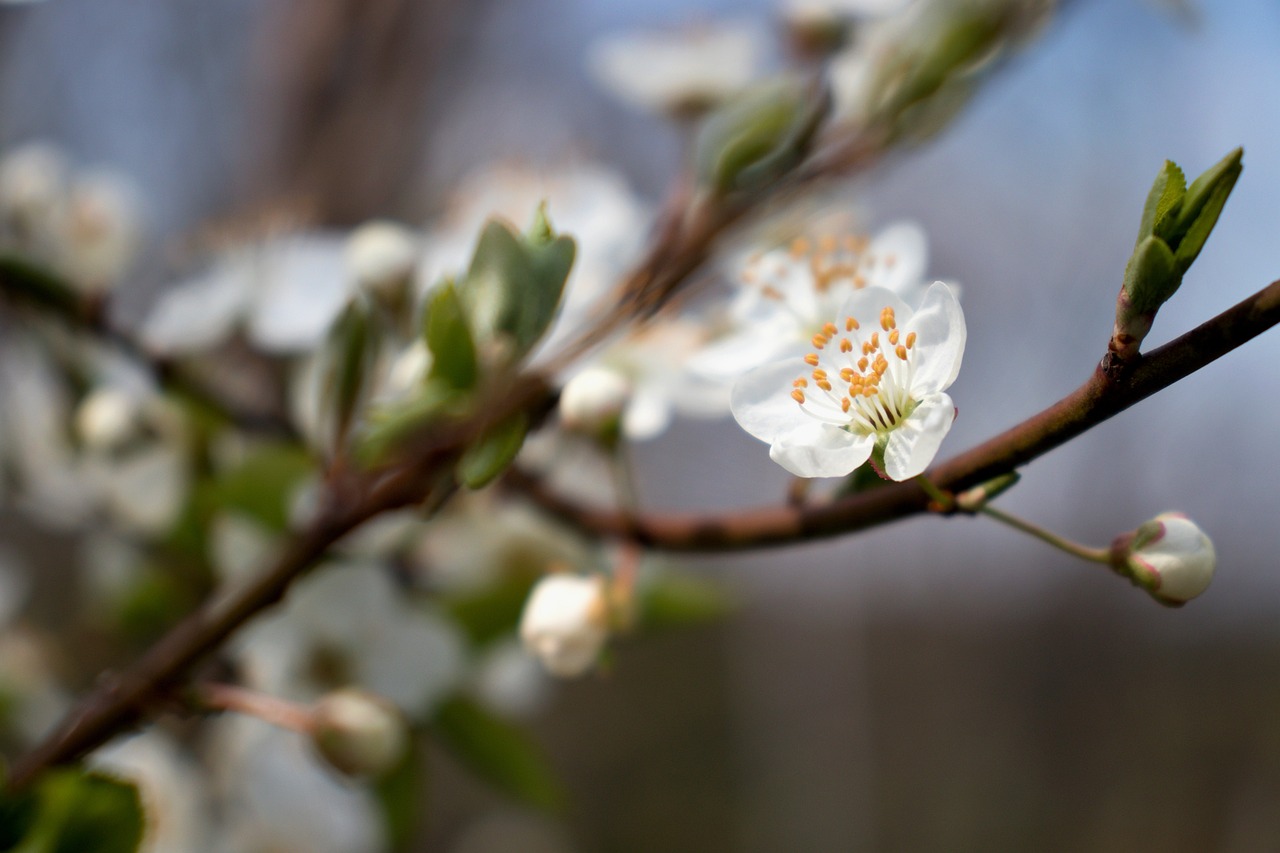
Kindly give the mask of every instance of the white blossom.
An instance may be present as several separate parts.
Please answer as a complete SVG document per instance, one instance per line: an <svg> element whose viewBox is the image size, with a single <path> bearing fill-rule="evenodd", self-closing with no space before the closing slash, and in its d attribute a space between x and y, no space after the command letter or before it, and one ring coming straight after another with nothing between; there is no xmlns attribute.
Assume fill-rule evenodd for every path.
<svg viewBox="0 0 1280 853"><path fill-rule="evenodd" d="M346 775L358 777L376 777L392 769L405 753L409 738L407 725L397 709L379 696L358 689L346 688L325 695L315 706L312 713L311 737L318 751L330 765Z"/></svg>
<svg viewBox="0 0 1280 853"><path fill-rule="evenodd" d="M735 386L732 403L734 416L746 431L771 445L770 456L794 475L805 477L843 476L877 455L877 466L891 479L904 480L922 473L933 458L955 415L954 404L945 392L958 374L966 337L964 319L957 298L948 286L937 281L926 293L918 311L913 311L893 292L873 287L855 292L810 341L814 350L802 357L787 358L751 371Z"/></svg>
<svg viewBox="0 0 1280 853"><path fill-rule="evenodd" d="M553 574L542 579L535 585L525 605L518 631L526 649L540 661L553 675L571 677L583 674L597 661L608 635L608 605L603 578L596 576L578 576L566 574Z"/></svg>
<svg viewBox="0 0 1280 853"><path fill-rule="evenodd" d="M1119 567L1150 592L1153 597L1164 604L1178 606L1200 595L1210 585L1216 566L1216 554L1212 542L1199 526L1182 513L1166 512L1147 522L1131 533L1120 537L1113 547L1113 560L1118 561Z"/></svg>

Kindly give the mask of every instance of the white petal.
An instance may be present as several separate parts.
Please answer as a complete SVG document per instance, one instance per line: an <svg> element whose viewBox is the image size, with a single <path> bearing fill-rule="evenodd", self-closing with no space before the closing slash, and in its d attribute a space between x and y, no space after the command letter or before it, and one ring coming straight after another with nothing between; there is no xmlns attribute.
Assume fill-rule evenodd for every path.
<svg viewBox="0 0 1280 853"><path fill-rule="evenodd" d="M915 349L915 368L911 390L917 398L945 390L953 383L959 371L966 343L966 327L962 311L954 292L943 282L935 282L926 293L919 309L904 323L899 324L904 333L916 332L918 337Z"/></svg>
<svg viewBox="0 0 1280 853"><path fill-rule="evenodd" d="M881 287L869 286L855 292L842 302L836 315L825 319L835 323L843 329L842 323L846 317L853 317L860 323L860 333L865 340L878 329L882 310L887 307L892 308L900 327L903 319L911 317L914 311L898 294Z"/></svg>
<svg viewBox="0 0 1280 853"><path fill-rule="evenodd" d="M854 434L833 425L815 421L811 421L775 441L770 448L770 457L791 473L801 477L834 477L847 475L868 460L874 446L874 436Z"/></svg>
<svg viewBox="0 0 1280 853"><path fill-rule="evenodd" d="M891 290L912 303L920 288L928 261L927 239L923 230L914 222L901 222L885 227L871 242L868 251L875 259L875 266L871 278L872 284Z"/></svg>
<svg viewBox="0 0 1280 853"><path fill-rule="evenodd" d="M743 429L758 439L772 444L781 436L809 421L790 394L793 380L802 374L803 362L794 362L789 359L770 363L750 371L736 383L731 394L730 404L733 415Z"/></svg>
<svg viewBox="0 0 1280 853"><path fill-rule="evenodd" d="M885 472L892 480L903 481L916 476L924 471L932 461L955 416L954 403L948 395L940 393L929 397L919 403L908 418L889 435L884 455L885 461Z"/></svg>
<svg viewBox="0 0 1280 853"><path fill-rule="evenodd" d="M140 335L147 346L163 354L192 352L215 346L227 338L243 314L251 297L252 277L245 258L235 257L219 261L215 266L199 276L176 286L162 295L143 324Z"/></svg>
<svg viewBox="0 0 1280 853"><path fill-rule="evenodd" d="M312 349L320 343L350 295L352 284L345 267L343 238L331 235L297 235L274 242L263 248L259 288L247 329L250 341L263 349L275 352L298 352Z"/></svg>

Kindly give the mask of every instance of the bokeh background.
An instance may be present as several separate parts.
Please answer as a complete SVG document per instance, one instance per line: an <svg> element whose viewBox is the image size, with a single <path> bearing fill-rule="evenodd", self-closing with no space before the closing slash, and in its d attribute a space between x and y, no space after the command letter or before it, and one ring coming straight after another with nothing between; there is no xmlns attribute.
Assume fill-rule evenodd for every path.
<svg viewBox="0 0 1280 853"><path fill-rule="evenodd" d="M1184 610L1164 610L1111 576L981 519L914 519L849 540L685 563L728 584L740 606L723 624L621 642L609 674L562 686L532 726L573 797L563 820L520 811L435 754L424 850L737 851L965 850L1244 851L1280 849L1280 573L1276 569L1280 338L1272 333L1028 467L1004 505L1067 535L1096 545L1166 509L1185 510L1213 536L1221 562L1212 589ZM595 37L633 28L730 17L775 22L771 3L292 0L54 0L0 8L0 147L40 138L62 144L78 161L118 168L139 185L156 257L198 228L299 201L317 222L344 225L378 214L416 223L440 209L461 175L499 157L537 165L590 156L622 172L641 196L656 202L682 165L679 132L612 99L585 74L585 53ZM1149 183L1166 156L1195 174L1242 144L1246 169L1207 248L1148 340L1168 340L1272 280L1280 269L1280 97L1280 6L1265 0L1212 0L1190 17L1134 0L1077 0L995 78L949 130L846 191L872 223L911 217L929 232L932 274L962 283L970 334L965 367L952 391L961 412L943 452L963 450L1058 399L1086 377L1106 345L1117 289ZM728 423L683 423L637 451L641 495L652 508L724 507L778 501L787 481L758 444ZM122 324L136 323L164 280L161 263L141 271L118 307ZM58 563L58 544L7 517L0 532L48 566Z"/></svg>

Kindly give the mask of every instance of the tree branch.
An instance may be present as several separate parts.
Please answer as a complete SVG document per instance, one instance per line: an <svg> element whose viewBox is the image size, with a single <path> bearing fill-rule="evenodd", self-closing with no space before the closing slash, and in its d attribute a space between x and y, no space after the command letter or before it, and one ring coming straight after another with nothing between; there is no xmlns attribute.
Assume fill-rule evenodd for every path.
<svg viewBox="0 0 1280 853"><path fill-rule="evenodd" d="M945 491L962 491L1020 467L1196 371L1280 322L1280 284L1279 280L1175 340L1142 357L1128 374L1112 379L1100 366L1081 387L1049 408L975 448L943 462L926 472L930 480ZM851 533L927 511L930 498L916 482L897 483L821 505L787 506L711 514L638 514L596 509L554 493L537 479L513 469L506 479L551 514L589 533L632 541L661 551L716 552L772 547Z"/></svg>

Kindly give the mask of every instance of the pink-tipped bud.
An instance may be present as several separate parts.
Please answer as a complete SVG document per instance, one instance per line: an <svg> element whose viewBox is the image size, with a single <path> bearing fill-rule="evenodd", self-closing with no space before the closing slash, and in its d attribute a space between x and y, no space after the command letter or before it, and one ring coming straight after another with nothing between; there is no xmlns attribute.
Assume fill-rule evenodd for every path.
<svg viewBox="0 0 1280 853"><path fill-rule="evenodd" d="M1180 606L1203 592L1210 585L1216 565L1216 554L1211 540L1194 522L1182 513L1168 512L1159 515L1134 530L1117 537L1111 548L1111 563L1117 571L1148 591L1158 602L1169 606Z"/></svg>

